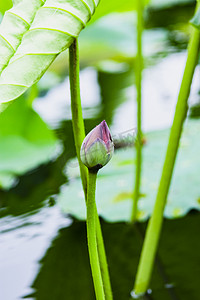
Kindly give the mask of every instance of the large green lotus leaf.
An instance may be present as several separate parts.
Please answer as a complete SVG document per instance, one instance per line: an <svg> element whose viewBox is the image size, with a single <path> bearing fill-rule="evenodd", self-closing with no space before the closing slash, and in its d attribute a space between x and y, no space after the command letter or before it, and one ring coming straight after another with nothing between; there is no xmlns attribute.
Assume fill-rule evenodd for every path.
<svg viewBox="0 0 200 300"><path fill-rule="evenodd" d="M13 183L16 176L20 175L30 170L43 163L47 162L57 156L61 149L57 140L53 133L32 108L28 106L24 98L20 98L19 100L12 103L0 114L0 187L9 188Z"/></svg>
<svg viewBox="0 0 200 300"><path fill-rule="evenodd" d="M136 12L126 12L122 13L112 13L101 18L91 25L90 24L79 34L79 42L80 58L82 67L88 67L88 65L95 65L102 66L102 61L106 60L106 67L109 68L110 62L108 64L107 60L122 61L128 61L136 56L137 50L136 40L137 38L137 19ZM154 56L158 53L168 51L167 42L168 30L161 28L152 29L144 30L143 35L143 53L145 57ZM56 60L50 67L51 71L61 73L65 72L66 67L62 60L68 61L66 50Z"/></svg>
<svg viewBox="0 0 200 300"><path fill-rule="evenodd" d="M187 213L192 208L200 209L200 178L199 174L200 166L200 157L199 159L200 143L199 135L200 127L200 120L196 121L187 121L182 137L179 150L167 204L165 211L165 216L169 218L179 217ZM115 153L109 164L99 171L97 185L97 191L96 195L99 214L107 220L112 222L117 221L127 221L130 219L132 204L132 189L134 181L135 166L133 165L135 154L135 149L128 148L115 151ZM149 217L152 211L158 187L168 140L169 130L165 130L147 134L147 142L143 149L143 160L142 177L141 196L139 202L138 220L144 220ZM86 213L84 200L84 196L81 186L81 181L78 174L78 164L74 161L68 162L67 171L70 181L69 185L64 185L61 193L58 198L59 203L64 212L71 214L80 219L85 219Z"/></svg>
<svg viewBox="0 0 200 300"><path fill-rule="evenodd" d="M22 1L23 0L12 0L13 4L13 5L17 5L18 3Z"/></svg>
<svg viewBox="0 0 200 300"><path fill-rule="evenodd" d="M16 5L12 8L6 12L0 26L0 54L1 52L0 59L0 74L8 64L10 60L15 53L17 49L21 42L23 36L27 31L30 27L31 22L32 23L36 13L39 8L43 3L41 0L35 0L31 1L27 0L22 0Z"/></svg>
<svg viewBox="0 0 200 300"><path fill-rule="evenodd" d="M4 17L0 26L0 74L0 102L7 102L17 98L36 82L40 79L47 69L57 56L61 52L69 47L75 38L79 35L80 31L84 28L94 12L100 0L48 0L44 1L40 0L22 0L12 8L6 12Z"/></svg>

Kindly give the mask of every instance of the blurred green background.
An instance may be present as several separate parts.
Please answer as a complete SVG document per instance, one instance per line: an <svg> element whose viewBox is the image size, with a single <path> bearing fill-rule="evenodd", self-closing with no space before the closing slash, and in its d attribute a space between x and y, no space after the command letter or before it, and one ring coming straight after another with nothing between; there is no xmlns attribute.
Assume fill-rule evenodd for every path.
<svg viewBox="0 0 200 300"><path fill-rule="evenodd" d="M160 175L170 126L172 122L182 75L186 58L186 49L190 34L191 28L188 22L194 14L195 1L183 0L154 0L145 2L143 42L144 65L142 91L142 125L145 136L143 177L138 218L142 221L134 228L128 224L132 193L130 186L134 181L134 139L136 127L136 92L135 81L136 33L136 14L134 1L102 0L96 13L88 25L79 36L81 94L86 133L104 118L111 129L116 145L115 157L99 176L99 186L98 199L100 215L104 217L102 226L111 274L114 296L115 300L125 300L129 298L133 284L147 220L151 212ZM93 300L94 296L87 251L85 229L84 217L85 213L83 195L81 191L72 130L68 73L68 51L64 51L55 61L37 85L33 86L26 94L9 105L2 105L0 116L0 236L0 298L4 300L30 299L73 300ZM189 111L181 144L178 160L165 214L166 218L151 284L146 299L199 300L198 276L200 269L198 264L200 245L198 238L200 198L199 174L200 164L199 154L200 100L200 67L196 69L189 100ZM1 17L12 5L11 1L0 1ZM102 188L105 192L105 200L101 203Z"/></svg>

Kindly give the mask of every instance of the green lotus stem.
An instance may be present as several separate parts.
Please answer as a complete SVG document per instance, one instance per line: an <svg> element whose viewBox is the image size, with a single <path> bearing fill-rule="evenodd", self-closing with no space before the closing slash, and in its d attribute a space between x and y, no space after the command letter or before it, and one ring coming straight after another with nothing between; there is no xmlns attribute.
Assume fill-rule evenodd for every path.
<svg viewBox="0 0 200 300"><path fill-rule="evenodd" d="M69 48L69 73L70 81L71 101L72 121L74 137L77 156L79 164L82 183L85 196L85 200L87 203L87 189L88 173L88 169L85 167L80 158L80 151L81 145L85 137L85 130L84 123L82 115L82 111L80 93L79 70L79 60L78 45L78 41L76 38ZM99 218L96 210L95 215L96 213L96 233L97 245L99 257L100 266L102 274L102 277L106 300L113 300L107 261L104 244Z"/></svg>
<svg viewBox="0 0 200 300"><path fill-rule="evenodd" d="M141 172L142 156L142 139L141 118L141 101L142 79L143 60L142 49L142 43L143 21L143 1L141 0L137 0L137 57L136 62L137 66L136 71L136 77L137 99L137 127L136 148L136 167L135 184L133 196L133 202L131 220L133 222L135 222L137 217L137 213L138 201L140 193Z"/></svg>
<svg viewBox="0 0 200 300"><path fill-rule="evenodd" d="M98 215L96 209L96 228L97 246L98 250L99 258L100 265L104 289L106 300L113 300L112 290L110 280L106 255L104 244L104 242L102 232Z"/></svg>
<svg viewBox="0 0 200 300"><path fill-rule="evenodd" d="M74 137L76 152L79 164L80 171L82 183L85 195L85 199L87 195L87 181L88 173L87 169L83 164L81 161L80 156L80 149L83 141L85 137L85 130L83 118L82 114L82 110L80 92L79 68L79 60L78 41L76 38L69 48L69 76L70 84L71 102L72 122Z"/></svg>
<svg viewBox="0 0 200 300"><path fill-rule="evenodd" d="M163 219L163 215L168 193L172 176L180 139L184 121L186 117L188 106L187 102L189 95L194 71L197 63L200 43L200 34L197 29L193 28L191 38L188 47L188 54L185 68L180 89L175 113L173 123L171 130L164 164L155 204L152 216L148 224L147 230L139 263L134 289L135 294L139 295L145 293L149 284L160 235Z"/></svg>
<svg viewBox="0 0 200 300"><path fill-rule="evenodd" d="M97 247L96 232L96 212L97 208L96 207L95 196L96 184L97 172L93 172L89 171L88 189L87 194L87 231L88 245L90 261L92 273L93 280L95 289L96 299L98 300L102 300L106 299L105 297L103 284L100 265L98 251Z"/></svg>

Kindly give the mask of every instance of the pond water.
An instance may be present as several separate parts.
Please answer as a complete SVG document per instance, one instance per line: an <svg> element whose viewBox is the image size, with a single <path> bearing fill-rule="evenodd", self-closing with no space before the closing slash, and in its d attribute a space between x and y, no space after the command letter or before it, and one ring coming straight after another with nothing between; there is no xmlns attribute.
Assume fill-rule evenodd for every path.
<svg viewBox="0 0 200 300"><path fill-rule="evenodd" d="M53 88L46 95L35 100L33 104L34 108L50 127L54 129L57 136L64 146L64 151L58 158L27 173L18 177L18 182L9 190L0 190L1 207L0 212L0 299L5 300L29 299L54 300L85 300L95 300L88 258L86 240L85 223L75 220L71 216L63 214L56 203L56 196L59 192L62 185L68 181L67 177L63 173L63 168L68 160L75 155L71 121L69 87L68 78ZM183 218L165 221L157 258L150 287L144 299L198 300L200 292L198 284L200 271L199 263L200 244L199 240L200 214L196 211L192 211ZM81 92L86 129L88 131L96 125L101 119L106 119L111 128L112 133L116 136L125 131L136 128L136 91L134 83L133 63L124 62L122 63L109 63L99 68L89 67L81 70ZM167 27L168 37L168 47L163 53L159 53L157 57L148 57L143 75L143 131L147 132L170 127L172 122L179 88L186 58L185 40L176 44L172 37L178 33ZM117 223L111 224L102 220L102 226L110 270L114 296L115 300L125 300L130 298L130 293L132 289L143 239L146 222L140 223L134 227L125 223ZM199 102L199 92L200 66L195 73L189 101L191 107Z"/></svg>

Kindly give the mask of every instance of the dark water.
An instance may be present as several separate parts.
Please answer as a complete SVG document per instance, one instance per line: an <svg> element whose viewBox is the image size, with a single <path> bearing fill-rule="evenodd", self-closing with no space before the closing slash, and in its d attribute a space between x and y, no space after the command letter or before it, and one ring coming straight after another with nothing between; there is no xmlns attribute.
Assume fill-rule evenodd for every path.
<svg viewBox="0 0 200 300"><path fill-rule="evenodd" d="M0 191L0 267L0 299L5 300L29 299L54 300L74 299L89 300L95 299L87 251L85 223L73 219L69 216L63 215L56 203L56 196L59 192L62 185L68 180L63 173L63 169L68 159L75 156L75 151L69 109L62 116L62 105L60 114L53 109L46 114L42 113L42 100L37 100L35 106L45 120L55 128L55 133L64 145L64 152L54 161L39 167L20 177L17 185L8 191ZM198 212L192 211L186 217L174 220L165 220L158 253L148 293L143 299L168 300L200 300L199 276L200 272L200 242L199 238L200 216ZM177 23L177 18L180 14L179 22L185 22L192 14L193 6L189 6L175 8L172 15L170 10L161 11L165 18L155 18L156 10L151 10L148 16L146 27L154 28L164 26L168 31L168 47L165 53L161 53L156 57L152 57L147 60L147 67L144 72L144 111L143 125L145 131L163 128L171 125L178 89L178 79L181 75L184 66L185 52L181 52L187 42L187 35L178 34L174 27ZM135 97L134 77L134 61L127 63L126 68L118 72L97 71L93 69L82 70L87 77L94 73L99 95L99 100L95 102L93 98L97 90L90 96L94 101L92 108L86 105L84 111L86 131L90 130L104 118L115 133L135 127L136 121L133 116L136 109L136 103L131 100ZM102 220L102 227L113 289L114 299L119 300L130 299L130 291L132 290L143 239L146 223L138 224L134 227L129 224L122 223L110 224ZM199 68L191 92L191 105L199 102ZM198 109L194 109L192 114L198 117ZM176 60L177 66L175 72L171 72ZM47 103L52 101L48 95ZM60 86L56 88L59 94Z"/></svg>
<svg viewBox="0 0 200 300"><path fill-rule="evenodd" d="M95 299L90 271L86 241L86 232L85 223L74 220L63 220L59 213L52 209L44 209L35 216L31 216L22 223L15 221L15 234L6 230L1 234L7 242L7 253L2 253L7 261L1 262L1 271L5 273L1 280L1 284L7 281L7 285L1 286L2 299L17 299L21 298L36 299ZM199 259L200 243L198 238L200 223L200 214L194 211L186 217L174 220L165 220L158 253L148 294L144 299L199 299L199 274L200 270ZM108 259L114 299L129 299L129 293L132 289L146 224L139 224L135 227L128 224L120 223L112 224L102 221L102 227ZM59 218L60 225L51 223L58 223ZM12 235L12 241L8 238Z"/></svg>

